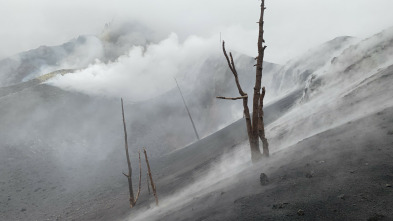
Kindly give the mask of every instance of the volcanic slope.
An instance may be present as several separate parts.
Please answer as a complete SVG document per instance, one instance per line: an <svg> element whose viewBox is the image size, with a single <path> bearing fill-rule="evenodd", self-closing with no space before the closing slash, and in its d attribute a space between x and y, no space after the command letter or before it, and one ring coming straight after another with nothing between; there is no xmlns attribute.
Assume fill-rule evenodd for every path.
<svg viewBox="0 0 393 221"><path fill-rule="evenodd" d="M130 220L306 220L392 220L393 212L390 206L393 202L392 184L393 180L393 103L391 96L393 92L393 63L391 59L392 52L393 29L389 29L347 48L308 77L301 100L280 117L268 125L267 129L272 151L271 157L255 165L250 165L246 142L238 146L225 145L219 149L217 144L210 146L199 142L172 154L167 160L161 159L157 185L162 198L160 207L149 209L143 200L130 214ZM260 173L265 173L269 180L267 185L260 185Z"/></svg>

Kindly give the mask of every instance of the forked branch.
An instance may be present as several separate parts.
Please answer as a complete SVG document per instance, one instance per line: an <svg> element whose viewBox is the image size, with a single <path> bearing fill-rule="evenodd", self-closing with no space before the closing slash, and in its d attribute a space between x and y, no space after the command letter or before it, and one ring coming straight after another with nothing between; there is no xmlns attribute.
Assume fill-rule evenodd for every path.
<svg viewBox="0 0 393 221"><path fill-rule="evenodd" d="M229 67L233 74L234 75L236 84L240 95L243 96L247 95L242 89L240 84L236 68L234 63L232 54L230 52L230 60L226 52L225 45L225 41L223 41L222 46L224 55L227 61Z"/></svg>
<svg viewBox="0 0 393 221"><path fill-rule="evenodd" d="M140 193L141 185L141 166L140 151L139 154L139 164L140 172L139 181L139 185L138 192L136 198L134 196L132 181L132 169L129 154L128 144L127 137L127 133L125 120L123 103L123 99L121 99L122 116L123 122L124 133L125 141L125 149L128 167L128 174L125 174L123 171L123 175L127 177L128 182L129 186L129 193L130 195L129 200L130 206L132 209L135 205Z"/></svg>

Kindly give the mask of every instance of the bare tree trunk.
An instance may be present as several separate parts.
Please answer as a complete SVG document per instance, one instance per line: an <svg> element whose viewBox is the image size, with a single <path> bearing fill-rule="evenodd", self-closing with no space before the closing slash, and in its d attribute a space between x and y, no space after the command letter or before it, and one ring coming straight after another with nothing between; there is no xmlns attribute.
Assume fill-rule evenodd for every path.
<svg viewBox="0 0 393 221"><path fill-rule="evenodd" d="M197 140L200 140L200 138L195 126L194 122L191 115L187 105L186 104L185 100L182 93L177 81L176 78L174 78L179 91L183 101L185 107L188 114L188 115L193 127Z"/></svg>
<svg viewBox="0 0 393 221"><path fill-rule="evenodd" d="M269 155L267 139L265 137L263 118L263 113L262 109L263 107L264 89L262 97L260 93L261 89L262 74L263 68L264 51L267 47L262 45L265 41L263 36L264 32L263 27L264 23L263 16L264 18L265 2L266 1L262 0L261 7L261 12L259 21L258 50L258 57L256 57L257 62L256 67L256 77L254 89L253 100L253 109L252 120L248 106L248 96L241 88L234 62L231 52L229 58L225 49L225 42L222 43L223 52L227 61L228 65L234 76L237 88L241 97L230 98L224 97L216 97L220 99L233 100L243 99L244 115L246 119L247 131L250 145L252 162L258 161L262 156L259 147L259 137L261 138L263 145L264 151L264 155L267 156Z"/></svg>
<svg viewBox="0 0 393 221"><path fill-rule="evenodd" d="M260 125L258 124L264 121L260 121L259 112L260 107L264 104L260 100L260 95L262 75L263 67L264 51L267 46L263 46L264 40L263 36L264 32L263 28L264 22L263 20L265 7L264 0L262 0L261 7L261 12L259 22L258 50L258 57L256 58L257 62L256 67L256 79L254 88L253 105L252 128L252 139L254 143L254 147L260 154L259 147L259 128L264 128L264 125ZM256 157L261 158L261 154ZM259 160L258 158L254 160Z"/></svg>
<svg viewBox="0 0 393 221"><path fill-rule="evenodd" d="M258 114L259 114L258 131L259 136L262 141L263 147L263 155L267 157L269 156L268 142L265 136L264 124L263 115L264 117L263 106L263 101L265 94L265 87L263 87L262 90L262 94L260 97L260 102Z"/></svg>
<svg viewBox="0 0 393 221"><path fill-rule="evenodd" d="M131 165L130 160L128 149L127 133L125 120L123 103L123 99L121 99L122 114L124 131L125 143L125 148L127 161L128 167L128 174L123 173L123 175L127 177L129 186L129 191L130 195L129 200L130 206L132 209L135 205L140 193L141 185L141 166L140 151L139 154L139 166L140 170L139 181L139 187L138 192L136 198L134 196L132 180L132 169Z"/></svg>
<svg viewBox="0 0 393 221"><path fill-rule="evenodd" d="M155 197L156 204L157 206L159 205L158 198L156 190L156 187L153 180L150 167L147 155L146 149L144 147L144 153L145 157L148 170L148 174L150 178L150 182L152 187L153 193Z"/></svg>
<svg viewBox="0 0 393 221"><path fill-rule="evenodd" d="M134 205L135 205L139 197L141 190L141 175L142 177L141 162L140 152L138 149L139 161L139 169L140 167L139 180L138 191L134 201Z"/></svg>

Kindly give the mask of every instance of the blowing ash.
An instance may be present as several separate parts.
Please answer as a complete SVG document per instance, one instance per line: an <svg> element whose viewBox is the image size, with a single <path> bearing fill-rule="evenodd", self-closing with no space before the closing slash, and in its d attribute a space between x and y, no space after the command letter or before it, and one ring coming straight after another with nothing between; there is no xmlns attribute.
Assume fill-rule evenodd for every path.
<svg viewBox="0 0 393 221"><path fill-rule="evenodd" d="M131 152L134 157L139 147L146 146L153 156L161 156L172 150L180 148L194 141L194 135L173 78L178 78L198 130L205 136L241 117L242 103L216 101L215 96L232 96L237 94L233 79L223 58L218 35L207 38L193 36L181 41L175 33L163 39L154 36L150 40L137 33L114 35L104 31L101 36L83 36L56 48L42 47L32 55L27 53L5 61L8 74L17 69L16 75L0 75L3 85L20 83L57 69L66 68L79 69L74 73L54 77L47 83L15 93L10 93L1 97L0 116L2 124L0 136L5 158L1 168L17 168L3 173L8 182L6 188L17 187L19 192L14 193L15 203L43 201L42 210L60 195L63 200L62 207L72 201L72 196L88 197L90 185L99 183L98 188L106 189L124 185L124 180L118 170L125 166L120 114L119 97L126 98L126 119L132 135L130 139ZM301 101L284 115L267 127L267 136L275 150L286 148L305 138L392 105L390 96L391 87L379 81L388 73L392 55L392 28L357 44L347 39L334 51L322 51L323 62L307 59L295 61L283 66L265 63L264 82L270 96L279 96L300 89L303 94ZM195 179L190 185L163 200L163 208L181 208L180 202L190 202L194 196L200 196L235 181L230 177L246 168L249 155L242 146L239 153L225 156L216 164ZM241 84L252 91L252 78L246 74L254 75L253 58L234 52L236 64L239 70ZM160 214L157 208L145 213L138 213L136 218ZM44 193L53 195L40 195L39 188L44 185L57 187ZM31 63L36 65L25 65L26 60L39 54L38 58ZM240 48L228 41L228 45L236 51L242 52ZM274 103L275 97L267 97L267 103ZM47 166L32 166L38 161ZM24 162L25 167L21 170L18 162ZM109 166L108 159L116 159ZM30 174L35 175L30 179L25 178ZM46 179L39 178L44 172ZM231 181L224 185L222 181L227 180ZM25 193L36 193L28 197ZM48 197L45 201L41 196Z"/></svg>
<svg viewBox="0 0 393 221"><path fill-rule="evenodd" d="M389 29L362 41L343 46L338 52L333 53L331 58L317 66L308 78L308 83L303 85L304 89L303 96L296 106L291 109L283 116L268 126L266 130L272 148L272 153L288 148L302 140L322 132L375 113L393 105L391 98L392 86L383 80L393 72L393 61L391 57L393 53L393 29ZM185 187L174 191L172 195L164 197L160 206L152 209L141 209L136 211L131 215L130 220L160 219L171 213L185 215L185 211L192 207L196 210L212 202L211 198L219 196L218 190L222 190L236 182L237 176L248 168L249 156L246 142L237 148L232 153L224 155L215 164L196 176L196 178ZM291 155L284 157L290 159Z"/></svg>
<svg viewBox="0 0 393 221"><path fill-rule="evenodd" d="M279 119L268 126L267 130L270 132L271 136L279 135L280 139L274 140L272 145L280 148L284 148L292 145L303 139L374 113L393 105L393 103L388 92L393 88L382 79L391 74L393 49L393 27L371 37L346 47L342 51L311 74L307 79L303 92L303 96L299 104ZM303 126L295 128L299 123Z"/></svg>
<svg viewBox="0 0 393 221"><path fill-rule="evenodd" d="M90 59L91 64L72 74L57 77L50 80L48 84L59 87L63 89L76 91L92 95L98 95L108 97L123 97L134 102L146 100L164 93L175 87L173 77L183 79L188 88L193 88L196 81L201 81L200 77L207 78L198 72L208 59L215 58L214 62L221 63L225 61L222 52L219 34L215 34L208 37L190 36L181 41L176 33L172 33L164 37L136 23L126 25L107 24L100 37L102 43L99 48L103 48L104 55L96 53L96 59ZM244 51L240 42L252 42L251 37L254 31L246 30L240 27L236 26L222 29L222 34L230 46L231 51L235 52L235 59L241 52L254 57L253 51ZM212 79L217 78L216 73L207 73ZM71 67L68 62L61 67ZM89 50L89 46L83 48ZM147 38L144 36L152 36Z"/></svg>
<svg viewBox="0 0 393 221"><path fill-rule="evenodd" d="M212 197L219 197L221 192L217 192L216 191L224 189L227 186L234 183L237 179L236 175L246 170L250 166L248 149L247 144L243 144L231 151L226 153L202 171L193 175L193 182L189 183L186 187L179 189L174 188L174 193L166 197L160 198L160 206L152 208L153 209L147 209L142 208L133 212L129 220L145 220L147 219L158 220L164 216L169 211L180 211L189 206L191 202L197 199L202 199L211 193L216 192L215 196ZM204 207L203 203L198 207ZM185 215L184 213L179 216Z"/></svg>

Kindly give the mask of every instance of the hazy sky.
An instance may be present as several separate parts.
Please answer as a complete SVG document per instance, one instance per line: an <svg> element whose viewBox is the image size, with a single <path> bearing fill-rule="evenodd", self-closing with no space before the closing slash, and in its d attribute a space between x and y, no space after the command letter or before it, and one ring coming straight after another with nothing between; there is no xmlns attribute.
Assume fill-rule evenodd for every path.
<svg viewBox="0 0 393 221"><path fill-rule="evenodd" d="M241 1L237 0L167 0L163 1L149 0L115 0L109 1L77 0L0 0L0 59L19 52L35 48L41 45L57 45L83 34L96 34L100 33L105 23L114 20L114 22L131 21L138 21L152 29L166 35L176 32L182 41L189 35L196 35L204 37L218 36L221 31L224 39L231 39L230 35L238 35L236 41L244 38L244 42L228 42L226 47L231 48L231 44L236 45L237 50L250 55L256 55L257 25L260 1L254 0ZM265 32L268 49L266 53L266 60L283 63L288 59L312 47L338 36L347 35L364 38L389 27L393 26L393 0L266 0L267 8L265 20L266 24Z"/></svg>

